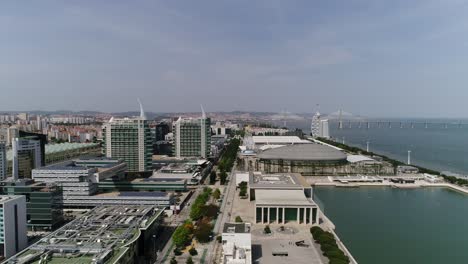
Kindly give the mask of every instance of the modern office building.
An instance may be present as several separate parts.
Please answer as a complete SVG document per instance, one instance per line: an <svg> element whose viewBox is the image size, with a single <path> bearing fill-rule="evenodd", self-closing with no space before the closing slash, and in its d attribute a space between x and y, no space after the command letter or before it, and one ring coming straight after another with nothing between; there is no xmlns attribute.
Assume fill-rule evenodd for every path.
<svg viewBox="0 0 468 264"><path fill-rule="evenodd" d="M7 176L7 160L6 151L6 147L5 143L0 142L0 180L2 180L6 178Z"/></svg>
<svg viewBox="0 0 468 264"><path fill-rule="evenodd" d="M12 142L12 151L13 155L12 164L12 175L14 179L31 178L31 171L42 166L41 144L40 140L34 140L19 138L14 138Z"/></svg>
<svg viewBox="0 0 468 264"><path fill-rule="evenodd" d="M168 207L173 204L174 200L173 195L168 193L156 192L110 192L98 194L98 189L99 183L118 174L121 169L121 163L110 164L108 169L114 173L105 173L102 171L103 167L96 167L97 160L91 161L81 160L77 163L76 161L69 161L40 168L33 170L33 179L40 182L51 183L55 183L61 187L63 191L63 206L68 207L88 208L100 205L130 205L134 204L151 205L162 207Z"/></svg>
<svg viewBox="0 0 468 264"><path fill-rule="evenodd" d="M318 111L313 117L312 120L311 129L311 133L314 138L320 137L323 138L330 138L329 129L329 123L327 119L323 119L322 120L321 115Z"/></svg>
<svg viewBox="0 0 468 264"><path fill-rule="evenodd" d="M106 264L149 263L154 263L156 255L153 249L159 237L160 223L163 217L163 211L151 206L136 205L130 206L117 206L101 206L94 209L57 230L4 262L8 264L29 263L83 263Z"/></svg>
<svg viewBox="0 0 468 264"><path fill-rule="evenodd" d="M41 230L53 230L62 224L64 220L62 206L62 189L54 183L50 183L36 182L30 179L22 179L16 180L9 178L1 182L0 183L0 190L2 195L24 195L26 198L26 211L27 225L28 229L36 231Z"/></svg>
<svg viewBox="0 0 468 264"><path fill-rule="evenodd" d="M41 166L45 166L46 164L46 154L45 150L46 148L46 144L48 143L47 139L47 135L38 133L34 133L20 130L18 134L21 139L37 140L40 142L41 162Z"/></svg>
<svg viewBox="0 0 468 264"><path fill-rule="evenodd" d="M132 118L111 118L108 123L103 125L103 153L106 157L120 159L124 160L128 167L128 172L135 173L151 173L152 169L152 140L150 128L142 107L140 107L141 109L140 117Z"/></svg>
<svg viewBox="0 0 468 264"><path fill-rule="evenodd" d="M223 264L252 264L252 248L251 227L251 223L225 223L223 230L222 237L223 258L222 261Z"/></svg>
<svg viewBox="0 0 468 264"><path fill-rule="evenodd" d="M194 157L209 158L211 153L211 122L210 118L207 118L203 110L202 118L179 118L173 125L174 140L173 151L174 156L178 158L185 157Z"/></svg>
<svg viewBox="0 0 468 264"><path fill-rule="evenodd" d="M27 239L26 214L26 197L13 195L12 196L2 195L0 198L0 255L7 259L27 247L28 240Z"/></svg>
<svg viewBox="0 0 468 264"><path fill-rule="evenodd" d="M255 201L255 218L257 223L265 224L269 224L273 223L280 224L294 223L299 224L318 224L319 210L317 205L312 199L312 188L302 176L296 173L270 174L264 174L260 172L254 172L250 174L249 189L249 193L250 199Z"/></svg>

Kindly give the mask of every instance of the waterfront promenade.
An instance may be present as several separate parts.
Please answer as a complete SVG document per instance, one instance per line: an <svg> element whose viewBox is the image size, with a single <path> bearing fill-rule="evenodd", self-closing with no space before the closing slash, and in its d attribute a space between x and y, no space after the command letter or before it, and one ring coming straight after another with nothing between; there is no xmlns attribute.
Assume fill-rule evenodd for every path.
<svg viewBox="0 0 468 264"><path fill-rule="evenodd" d="M373 187L371 186L380 187L389 187L405 189L417 188L432 187L446 188L463 193L468 195L468 188L463 187L456 185L448 183L431 183L424 181L417 181L414 183L403 184L393 183L388 181L380 182L382 183L377 182L367 183L343 183L335 182L329 181L331 182L316 182L311 185L316 186L327 186L347 188L361 187Z"/></svg>

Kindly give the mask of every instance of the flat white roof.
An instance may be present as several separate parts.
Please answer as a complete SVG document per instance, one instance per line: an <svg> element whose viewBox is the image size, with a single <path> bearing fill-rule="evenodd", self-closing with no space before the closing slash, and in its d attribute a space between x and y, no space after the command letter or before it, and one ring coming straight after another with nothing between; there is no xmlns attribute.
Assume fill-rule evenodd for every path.
<svg viewBox="0 0 468 264"><path fill-rule="evenodd" d="M254 143L257 144L296 144L307 143L311 143L311 142L307 140L303 140L296 136L253 136L252 138Z"/></svg>
<svg viewBox="0 0 468 264"><path fill-rule="evenodd" d="M270 205L293 206L313 206L316 204L311 200L307 199L305 195L303 190L266 190L256 189L255 194L256 205Z"/></svg>
<svg viewBox="0 0 468 264"><path fill-rule="evenodd" d="M347 161L353 163L361 162L366 161L371 161L375 162L375 160L369 157L362 155L348 155L347 157Z"/></svg>

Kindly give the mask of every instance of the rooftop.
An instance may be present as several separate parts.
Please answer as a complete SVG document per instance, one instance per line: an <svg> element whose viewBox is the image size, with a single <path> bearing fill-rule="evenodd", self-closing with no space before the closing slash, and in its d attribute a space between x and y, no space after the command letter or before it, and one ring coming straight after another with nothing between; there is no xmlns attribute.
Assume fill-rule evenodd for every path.
<svg viewBox="0 0 468 264"><path fill-rule="evenodd" d="M282 206L280 205L295 206L310 206L316 204L312 200L307 198L302 190L283 190L285 189L277 190L264 190L260 189L255 191L255 195L256 205L275 205Z"/></svg>
<svg viewBox="0 0 468 264"><path fill-rule="evenodd" d="M348 155L347 157L347 161L353 163L368 161L369 162L377 162L377 161L369 157L362 155Z"/></svg>
<svg viewBox="0 0 468 264"><path fill-rule="evenodd" d="M310 141L301 139L299 137L295 136L252 136L253 143L256 144L306 144L311 143Z"/></svg>
<svg viewBox="0 0 468 264"><path fill-rule="evenodd" d="M4 263L39 263L40 260L47 256L47 263L112 263L119 258L128 248L128 244L133 243L141 234L140 230L148 228L157 218L161 216L162 212L152 206L143 206L139 205L127 206L105 206L97 207L81 217L74 220L31 246L8 260Z"/></svg>
<svg viewBox="0 0 468 264"><path fill-rule="evenodd" d="M298 188L296 189L310 188L310 184L308 184L304 177L297 173L269 174L263 174L259 172L254 172L250 178L250 185L249 183L250 188L258 189L259 188L266 188L270 189L275 188Z"/></svg>
<svg viewBox="0 0 468 264"><path fill-rule="evenodd" d="M296 145L290 145L272 149L267 150L257 155L261 159L280 160L278 159L285 160L308 161L346 161L347 156L343 152L327 146L319 144L298 144Z"/></svg>
<svg viewBox="0 0 468 264"><path fill-rule="evenodd" d="M76 150L84 148L95 147L99 147L99 143L62 143L60 144L46 144L45 147L45 153L46 155L67 151ZM7 159L12 161L13 157L13 153L11 149L7 151Z"/></svg>
<svg viewBox="0 0 468 264"><path fill-rule="evenodd" d="M251 225L248 223L225 223L223 229L223 233L250 233L251 231Z"/></svg>

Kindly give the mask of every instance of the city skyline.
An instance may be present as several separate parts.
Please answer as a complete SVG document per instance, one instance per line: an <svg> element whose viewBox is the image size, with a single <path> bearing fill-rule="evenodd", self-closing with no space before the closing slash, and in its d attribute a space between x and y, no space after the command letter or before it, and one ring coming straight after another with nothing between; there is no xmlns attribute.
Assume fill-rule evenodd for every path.
<svg viewBox="0 0 468 264"><path fill-rule="evenodd" d="M336 1L319 2L299 1L293 5L278 1L224 1L186 2L140 1L129 3L125 1L113 1L112 5L94 1L67 2L43 1L36 3L5 2L0 4L0 34L6 38L0 42L0 86L5 96L0 96L0 105L6 110L51 110L62 109L113 112L135 111L134 98L140 97L148 112L185 112L196 111L202 103L209 112L225 111L280 112L283 108L295 113L314 112L316 103L320 103L322 112L333 112L340 108L352 113L365 116L420 117L447 117L462 118L468 116L464 101L468 94L464 86L468 80L464 73L466 58L467 6L464 1L371 1L355 0L344 3Z"/></svg>

